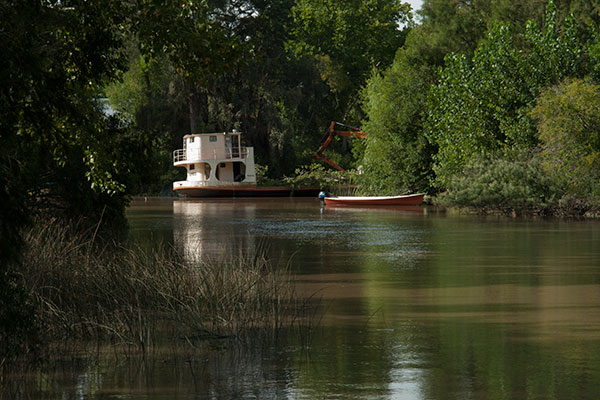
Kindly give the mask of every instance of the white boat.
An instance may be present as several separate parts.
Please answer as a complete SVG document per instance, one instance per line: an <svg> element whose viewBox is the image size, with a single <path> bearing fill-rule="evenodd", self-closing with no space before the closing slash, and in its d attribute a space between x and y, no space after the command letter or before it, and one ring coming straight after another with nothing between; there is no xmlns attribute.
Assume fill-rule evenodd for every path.
<svg viewBox="0 0 600 400"><path fill-rule="evenodd" d="M183 137L183 149L175 150L173 154L174 166L186 168L187 174L186 180L173 182L173 190L182 195L193 197L244 197L267 196L272 197L297 195L315 196L318 192L319 188L302 188L293 190L289 187L277 186L257 186L253 147L241 147L241 132L233 131L234 132L190 134Z"/></svg>
<svg viewBox="0 0 600 400"><path fill-rule="evenodd" d="M240 132L234 132L191 134L183 137L183 149L175 150L173 154L174 166L186 168L187 179L183 181L177 181L173 183L173 190L180 194L195 196L215 196L215 190L238 188L240 189L256 187L256 174L252 147L241 147Z"/></svg>

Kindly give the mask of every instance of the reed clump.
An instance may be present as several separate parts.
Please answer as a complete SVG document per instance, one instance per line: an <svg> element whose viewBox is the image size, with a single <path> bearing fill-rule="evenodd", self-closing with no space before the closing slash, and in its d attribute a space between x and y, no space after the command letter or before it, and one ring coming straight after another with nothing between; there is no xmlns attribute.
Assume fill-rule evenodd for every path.
<svg viewBox="0 0 600 400"><path fill-rule="evenodd" d="M197 339L236 336L250 331L277 332L280 328L298 323L305 307L296 295L288 268L272 265L262 252L223 257L215 259L185 259L174 248L165 246L152 250L112 245L101 245L90 235L72 233L76 230L57 222L49 222L32 229L26 236L27 249L23 264L17 273L18 279L29 295L45 341L61 339L79 339L108 340L144 351L155 343L167 340L183 340L189 342Z"/></svg>

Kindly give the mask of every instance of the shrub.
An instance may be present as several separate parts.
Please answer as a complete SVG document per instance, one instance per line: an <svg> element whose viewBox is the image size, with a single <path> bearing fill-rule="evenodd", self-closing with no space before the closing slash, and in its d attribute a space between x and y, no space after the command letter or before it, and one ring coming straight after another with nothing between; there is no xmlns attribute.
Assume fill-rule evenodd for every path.
<svg viewBox="0 0 600 400"><path fill-rule="evenodd" d="M255 163L255 167L257 184L261 186L274 186L282 184L280 180L269 177L270 170L268 166L263 166Z"/></svg>
<svg viewBox="0 0 600 400"><path fill-rule="evenodd" d="M508 157L496 158L479 155L468 163L461 174L454 175L450 180L447 190L438 196L437 203L442 205L466 207L485 212L491 211L520 214L525 213L545 214L555 202L556 197L553 182L543 171L539 162L534 158L522 158L512 159Z"/></svg>
<svg viewBox="0 0 600 400"><path fill-rule="evenodd" d="M354 187L358 173L355 171L340 171L329 169L320 164L316 164L307 165L300 168L296 169L294 177L285 177L284 182L293 188L306 187L317 187L327 191L336 192L336 193L352 191Z"/></svg>

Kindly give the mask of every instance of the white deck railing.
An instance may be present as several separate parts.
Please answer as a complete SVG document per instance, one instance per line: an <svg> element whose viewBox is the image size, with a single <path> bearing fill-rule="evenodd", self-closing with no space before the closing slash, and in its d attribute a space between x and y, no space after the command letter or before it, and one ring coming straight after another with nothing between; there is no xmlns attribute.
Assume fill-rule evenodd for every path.
<svg viewBox="0 0 600 400"><path fill-rule="evenodd" d="M173 162L176 163L190 161L195 162L205 160L230 159L247 159L248 151L246 147L242 147L240 148L226 148L224 152L211 151L207 152L207 151L194 150L192 151L184 149L178 149L173 152Z"/></svg>
<svg viewBox="0 0 600 400"><path fill-rule="evenodd" d="M186 150L184 149L178 149L173 152L173 162L175 163L179 162L186 161Z"/></svg>

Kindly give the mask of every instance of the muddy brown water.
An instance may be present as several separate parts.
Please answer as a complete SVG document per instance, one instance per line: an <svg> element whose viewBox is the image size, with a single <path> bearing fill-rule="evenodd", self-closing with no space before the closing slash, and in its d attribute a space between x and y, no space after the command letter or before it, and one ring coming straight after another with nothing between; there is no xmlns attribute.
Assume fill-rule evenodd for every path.
<svg viewBox="0 0 600 400"><path fill-rule="evenodd" d="M308 341L298 338L259 345L248 343L207 343L193 355L171 349L156 352L142 362L133 358L103 356L72 359L65 364L52 385L37 392L41 398L80 399L575 399L600 399L600 221L452 216L427 208L393 209L345 208L322 208L317 199L225 199L181 200L148 198L135 200L128 211L132 240L147 247L170 242L188 256L218 257L223 254L265 248L272 260L293 270L299 292L319 296L324 307L321 322Z"/></svg>

